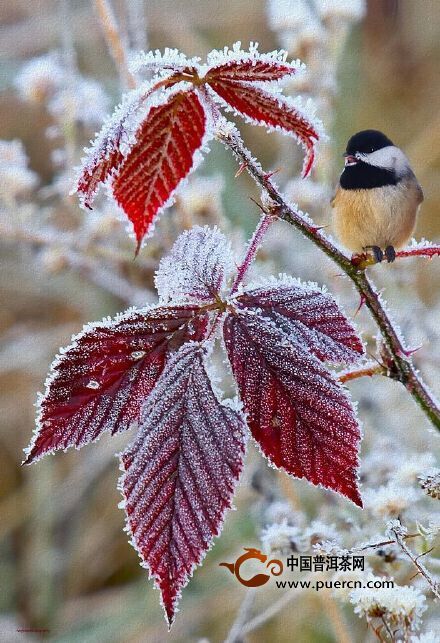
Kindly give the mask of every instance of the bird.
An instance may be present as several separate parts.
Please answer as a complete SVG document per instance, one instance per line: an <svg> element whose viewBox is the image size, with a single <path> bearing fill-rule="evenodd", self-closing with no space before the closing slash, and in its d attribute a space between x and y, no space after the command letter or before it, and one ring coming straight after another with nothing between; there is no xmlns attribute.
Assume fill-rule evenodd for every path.
<svg viewBox="0 0 440 643"><path fill-rule="evenodd" d="M355 254L361 254L371 249L377 263L381 262L385 256L389 263L395 260L396 250L405 245L414 232L419 208L424 198L422 189L404 152L398 147L381 131L369 129L357 132L348 141L344 155L345 165L331 203L333 210L333 228L340 242Z"/></svg>

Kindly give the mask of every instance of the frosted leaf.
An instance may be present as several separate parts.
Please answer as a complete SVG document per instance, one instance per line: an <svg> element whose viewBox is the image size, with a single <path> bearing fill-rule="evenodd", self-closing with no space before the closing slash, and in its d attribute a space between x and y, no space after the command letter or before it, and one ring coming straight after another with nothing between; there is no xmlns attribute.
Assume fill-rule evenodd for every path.
<svg viewBox="0 0 440 643"><path fill-rule="evenodd" d="M196 159L194 154L203 146L207 122L205 111L196 92L180 90L172 93L164 103L151 108L146 119L142 123L135 135L135 143L119 168L112 185L113 195L133 224L139 248L143 238L162 209L166 207L178 186L194 167Z"/></svg>
<svg viewBox="0 0 440 643"><path fill-rule="evenodd" d="M216 99L220 99L220 104L236 114L244 117L249 123L266 126L270 131L277 131L292 136L304 149L306 154L303 166L303 178L308 175L313 165L315 153L315 146L322 130L322 124L316 118L310 104L306 110L302 104L287 97L267 91L260 86L249 82L220 82L212 81L209 85L215 93Z"/></svg>
<svg viewBox="0 0 440 643"><path fill-rule="evenodd" d="M85 150L86 154L78 171L76 186L71 193L78 191L81 205L90 209L99 186L114 175L136 141L136 133L141 122L147 118L151 109L165 102L168 98L171 92L170 88L163 88L164 80L158 81L156 77L152 81L143 83L136 89L124 94L121 103L116 108L112 116L106 119L103 126L97 135L91 147Z"/></svg>
<svg viewBox="0 0 440 643"><path fill-rule="evenodd" d="M254 287L250 285L237 299L241 305L254 310L260 310L287 334L292 342L301 344L321 360L336 363L357 362L365 352L354 327L340 309L332 296L314 284L305 284L300 281L281 274L278 279L272 278Z"/></svg>
<svg viewBox="0 0 440 643"><path fill-rule="evenodd" d="M298 60L288 63L287 58L287 52L282 50L265 53L258 52L258 43L250 43L249 51L242 51L240 42L236 42L232 49L214 50L209 54L207 60L209 68L206 74L206 79L210 82L216 79L220 81L248 81L269 82L288 77L304 69L304 65Z"/></svg>
<svg viewBox="0 0 440 643"><path fill-rule="evenodd" d="M49 453L72 446L78 448L99 438L105 430L114 433L126 430L138 422L141 407L160 375L170 354L186 341L202 338L207 326L206 314L199 315L198 307L153 307L141 310L131 310L113 320L107 320L85 326L82 332L73 338L70 346L62 350L53 363L46 384L45 394L40 397L36 431L31 444L26 451L26 463L30 463Z"/></svg>
<svg viewBox="0 0 440 643"><path fill-rule="evenodd" d="M274 465L284 469L293 476L306 479L316 485L322 485L345 495L358 505L363 506L357 485L358 449L360 438L360 429L347 393L320 361L303 344L291 341L289 336L268 317L254 309L248 309L237 302L234 312L225 318L224 327L225 344L252 434L263 452Z"/></svg>
<svg viewBox="0 0 440 643"><path fill-rule="evenodd" d="M121 456L123 474L120 483L127 519L127 525L133 545L161 591L162 601L169 625L173 621L181 590L187 583L195 567L200 564L214 537L220 533L225 512L231 506L234 490L243 466L246 430L242 416L219 402L213 391L203 363L204 352L200 344L190 343L182 347L169 361L156 387L143 408L139 435Z"/></svg>
<svg viewBox="0 0 440 643"><path fill-rule="evenodd" d="M124 153L129 149L133 141L133 120L143 102L144 97L150 93L155 83L146 83L138 89L125 94L111 117L107 118L91 147L85 149L86 155L82 160L82 164L78 171L76 186L71 193L77 191L80 197L81 206L91 209L94 198L100 185L106 181L118 167L124 158Z"/></svg>
<svg viewBox="0 0 440 643"><path fill-rule="evenodd" d="M178 302L190 301L202 303L214 300L225 284L225 276L233 269L234 265L230 243L218 228L214 228L195 226L191 230L183 232L177 239L168 255L161 260L155 279L155 284L161 299L165 303L169 301Z"/></svg>
<svg viewBox="0 0 440 643"><path fill-rule="evenodd" d="M135 74L142 71L149 71L154 73L163 72L168 73L171 71L182 71L187 68L197 67L200 62L200 57L195 57L189 59L177 49L165 48L163 53L159 50L137 53L130 61L129 67L131 72Z"/></svg>

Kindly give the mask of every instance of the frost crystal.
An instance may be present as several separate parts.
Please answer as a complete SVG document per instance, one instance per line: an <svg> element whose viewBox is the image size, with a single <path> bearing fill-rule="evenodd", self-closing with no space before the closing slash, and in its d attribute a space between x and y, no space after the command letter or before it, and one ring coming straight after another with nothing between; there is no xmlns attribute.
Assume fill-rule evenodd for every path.
<svg viewBox="0 0 440 643"><path fill-rule="evenodd" d="M411 637L410 642L413 643L440 643L440 635L432 631L428 631L428 632L423 633L418 636L415 636Z"/></svg>
<svg viewBox="0 0 440 643"><path fill-rule="evenodd" d="M422 471L429 469L435 464L435 459L432 453L427 452L418 454L416 458L413 454L408 454L403 458L401 463L395 463L393 469L394 469L391 473L391 479L397 484L402 484L406 485L416 482L418 475L422 473Z"/></svg>
<svg viewBox="0 0 440 643"><path fill-rule="evenodd" d="M214 300L219 294L225 283L225 277L232 270L234 265L230 243L218 228L213 228L196 226L179 236L168 255L161 260L155 279L155 284L161 299L164 303L171 301L175 303L189 301L202 303Z"/></svg>
<svg viewBox="0 0 440 643"><path fill-rule="evenodd" d="M374 589L368 588L356 589L351 593L350 601L355 607L354 611L361 617L367 617L371 618L380 617L385 617L389 623L397 627L416 629L419 624L421 616L427 608L426 601L426 597L416 588L409 586L398 586L396 585L392 588L379 587Z"/></svg>
<svg viewBox="0 0 440 643"><path fill-rule="evenodd" d="M17 140L0 140L0 182L2 187L1 198L5 200L9 198L16 198L34 188L38 181L37 176L33 171L28 168L28 159L25 150L21 141Z"/></svg>
<svg viewBox="0 0 440 643"><path fill-rule="evenodd" d="M63 62L62 56L55 51L27 62L19 73L15 82L16 87L22 99L31 102L45 102L49 111L64 122L66 119L78 121L88 127L95 127L101 123L109 108L109 98L98 82L90 78L85 78L77 72L72 73Z"/></svg>
<svg viewBox="0 0 440 643"><path fill-rule="evenodd" d="M163 55L160 50L145 52L140 52L133 56L129 65L130 71L135 74L144 71L151 71L155 73L162 73L168 75L172 72L178 71L182 71L187 68L198 66L200 62L200 58L196 57L189 59L182 53L176 49L165 48Z"/></svg>
<svg viewBox="0 0 440 643"><path fill-rule="evenodd" d="M309 550L317 546L318 548L320 543L331 541L335 542L338 537L338 533L336 529L333 525L328 525L318 520L314 520L304 531L304 536L307 542L307 549Z"/></svg>
<svg viewBox="0 0 440 643"><path fill-rule="evenodd" d="M290 525L285 520L280 524L272 524L264 529L261 536L261 540L264 550L269 553L287 554L293 551L297 552L306 550L305 542L298 527Z"/></svg>
<svg viewBox="0 0 440 643"><path fill-rule="evenodd" d="M330 0L316 0L316 5L319 12L323 19L342 19L352 21L360 20L365 15L366 9L366 4L365 0Z"/></svg>
<svg viewBox="0 0 440 643"><path fill-rule="evenodd" d="M431 468L432 469L423 474L419 476L420 485L425 492L431 497L436 499L440 499L440 469Z"/></svg>
<svg viewBox="0 0 440 643"><path fill-rule="evenodd" d="M88 127L95 127L101 123L105 116L109 108L109 99L99 83L92 79L86 78L78 78L74 85L69 85L56 93L50 101L48 105L50 111L57 116L63 118L67 115L76 121Z"/></svg>
<svg viewBox="0 0 440 643"><path fill-rule="evenodd" d="M19 93L23 99L32 102L41 102L53 95L55 91L63 86L65 81L65 71L61 64L60 57L53 52L48 54L35 58L24 65L21 69L15 81L15 85Z"/></svg>
<svg viewBox="0 0 440 643"><path fill-rule="evenodd" d="M398 485L393 482L385 484L376 489L366 489L364 493L365 507L370 510L373 515L383 518L397 517L412 504L418 500L417 494L414 488L407 486Z"/></svg>

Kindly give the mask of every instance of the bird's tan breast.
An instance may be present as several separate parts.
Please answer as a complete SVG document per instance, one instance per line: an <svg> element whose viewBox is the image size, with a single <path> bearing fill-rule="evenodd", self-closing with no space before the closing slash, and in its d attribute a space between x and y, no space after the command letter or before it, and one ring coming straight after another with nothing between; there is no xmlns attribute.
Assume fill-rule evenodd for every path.
<svg viewBox="0 0 440 643"><path fill-rule="evenodd" d="M416 181L402 181L394 186L390 185L378 188L355 190L345 190L339 186L332 201L334 230L341 243L354 252L361 252L364 247L375 245L385 249L389 244L397 248L405 244L411 236L415 227L417 210L424 197Z"/></svg>

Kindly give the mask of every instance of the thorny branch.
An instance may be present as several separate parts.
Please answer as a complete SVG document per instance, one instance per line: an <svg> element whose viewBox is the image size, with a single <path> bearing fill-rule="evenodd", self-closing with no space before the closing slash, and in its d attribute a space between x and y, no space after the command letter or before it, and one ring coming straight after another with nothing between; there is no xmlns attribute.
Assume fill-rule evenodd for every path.
<svg viewBox="0 0 440 643"><path fill-rule="evenodd" d="M341 383L345 383L352 380L367 376L371 377L371 376L379 374L383 375L387 375L386 368L380 364L374 363L369 363L359 368L348 371L344 371L338 374L338 378Z"/></svg>
<svg viewBox="0 0 440 643"><path fill-rule="evenodd" d="M393 377L402 383L435 427L440 431L440 407L418 374L393 322L381 301L380 295L366 273L364 268L353 265L350 257L337 248L325 234L309 220L295 210L286 202L276 186L247 149L237 133L229 131L220 131L217 136L231 151L261 188L265 191L277 208L278 217L295 227L318 247L339 266L352 281L379 328L393 362L394 370ZM263 203L263 210L273 215L273 209Z"/></svg>
<svg viewBox="0 0 440 643"><path fill-rule="evenodd" d="M426 580L430 586L432 591L437 598L440 599L440 583L433 578L425 566L420 562L419 557L415 556L413 552L408 547L405 542L405 534L399 522L398 524L390 526L389 531L394 534L396 543L414 564L420 573Z"/></svg>

